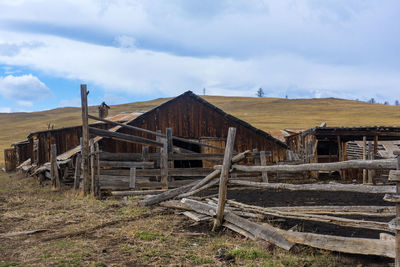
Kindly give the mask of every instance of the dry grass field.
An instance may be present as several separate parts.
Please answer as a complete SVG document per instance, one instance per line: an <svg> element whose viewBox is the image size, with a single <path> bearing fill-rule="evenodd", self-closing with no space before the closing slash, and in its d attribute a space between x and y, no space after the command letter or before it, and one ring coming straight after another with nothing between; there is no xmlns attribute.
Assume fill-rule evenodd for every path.
<svg viewBox="0 0 400 267"><path fill-rule="evenodd" d="M295 129L309 128L316 126L323 122L327 122L328 126L373 126L377 125L400 126L400 106L394 106L378 104L373 104L357 101L330 98L326 99L288 99L272 98L238 97L204 96L205 99L223 110L248 122L254 126L275 135L280 135L280 129L288 128ZM47 129L48 122L57 128L81 124L80 108L60 108L52 110L28 113L0 113L0 151L4 151L12 142L24 140L30 132ZM150 101L111 106L110 114L114 115L123 112L146 111L168 100L164 98ZM4 155L0 152L0 165L4 164ZM96 113L96 107L91 107L89 112Z"/></svg>
<svg viewBox="0 0 400 267"><path fill-rule="evenodd" d="M290 252L268 245L265 241L249 241L229 230L214 233L210 231L212 225L208 223L198 224L194 223L176 211L159 207L142 208L136 205L136 199L119 200L111 198L102 200L83 197L72 189L64 188L60 191L52 191L49 185L41 186L32 178L20 177L16 174L7 174L0 171L0 266L163 266L297 266L364 266L365 262L372 261L369 257L358 257L333 253L298 245ZM36 234L5 237L2 234L7 233L39 229L46 230ZM233 256L235 261L218 257L219 249L224 249L226 253ZM377 259L371 259L376 263L368 266L382 266Z"/></svg>

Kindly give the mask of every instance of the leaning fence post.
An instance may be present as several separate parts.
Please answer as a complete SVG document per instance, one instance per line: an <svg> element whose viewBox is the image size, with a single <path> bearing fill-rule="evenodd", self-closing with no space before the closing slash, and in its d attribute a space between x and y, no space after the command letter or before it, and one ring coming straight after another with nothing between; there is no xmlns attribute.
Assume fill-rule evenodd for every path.
<svg viewBox="0 0 400 267"><path fill-rule="evenodd" d="M222 224L223 217L225 206L227 191L227 187L228 177L232 162L233 149L234 145L236 132L236 128L230 126L228 133L224 155L223 164L221 172L219 185L218 202L217 210L216 214L217 216L214 222L213 231Z"/></svg>
<svg viewBox="0 0 400 267"><path fill-rule="evenodd" d="M167 189L168 187L168 145L166 141L165 140L163 147L162 149L161 147L160 160L160 168L161 180L163 189Z"/></svg>
<svg viewBox="0 0 400 267"><path fill-rule="evenodd" d="M396 267L400 267L400 150L397 150L392 153L396 155L397 155L397 164L396 169L398 170L392 170L389 172L389 176L388 181L397 183L396 184L396 194L387 194L384 196L384 200L389 202L393 202L396 203L396 216L393 220L388 223L389 228L394 229L396 234L395 245L395 265Z"/></svg>

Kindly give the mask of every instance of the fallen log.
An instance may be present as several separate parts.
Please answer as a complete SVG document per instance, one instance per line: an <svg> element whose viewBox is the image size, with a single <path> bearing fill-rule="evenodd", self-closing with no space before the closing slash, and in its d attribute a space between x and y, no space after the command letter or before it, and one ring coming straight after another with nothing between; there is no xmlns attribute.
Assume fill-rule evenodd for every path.
<svg viewBox="0 0 400 267"><path fill-rule="evenodd" d="M356 254L368 255L372 255L383 256L393 258L395 257L395 242L392 240L385 240L361 238L355 238L335 236L307 233L295 232L276 229L281 235L291 242L298 244L306 245L317 248L322 249L333 251Z"/></svg>
<svg viewBox="0 0 400 267"><path fill-rule="evenodd" d="M192 190L186 193L181 194L176 198L182 198L191 196L196 194L200 192L213 186L218 184L220 180L216 179L215 180L210 182L202 187L199 188L195 190Z"/></svg>
<svg viewBox="0 0 400 267"><path fill-rule="evenodd" d="M24 235L29 235L44 232L49 230L47 229L38 229L36 230L32 230L16 232L12 232L8 233L0 234L0 237L12 237Z"/></svg>
<svg viewBox="0 0 400 267"><path fill-rule="evenodd" d="M370 193L382 194L395 192L395 186L379 186L367 185L345 184L298 184L274 183L253 182L249 181L239 180L231 180L227 181L231 184L236 185L254 186L253 187L272 189L283 189L293 191L299 190L314 191L345 191L349 192Z"/></svg>
<svg viewBox="0 0 400 267"><path fill-rule="evenodd" d="M264 225L262 226L236 215L228 211L224 211L224 220L235 225L252 234L257 238L261 238L274 244L284 249L289 250L293 245L292 243L285 239L282 235L277 232L275 228L269 225ZM185 198L180 201L197 212L211 216L216 216L216 210L213 206L197 201Z"/></svg>
<svg viewBox="0 0 400 267"><path fill-rule="evenodd" d="M262 214L284 218L288 218L302 220L321 222L326 223L349 227L368 229L385 231L392 232L393 230L388 227L388 223L384 222L377 222L373 221L361 220L350 219L338 217L324 215L306 214L301 213L285 212L264 208L257 206L250 205L242 203L236 201L228 200L227 203L235 206L243 208L249 211L258 212Z"/></svg>
<svg viewBox="0 0 400 267"><path fill-rule="evenodd" d="M259 172L293 172L316 171L334 171L348 169L396 169L396 159L385 159L383 160L352 160L339 162L327 163L315 163L295 165L284 165L262 166L255 166L233 165L232 168L237 171L252 172L256 171ZM223 167L217 164L216 169L220 169Z"/></svg>

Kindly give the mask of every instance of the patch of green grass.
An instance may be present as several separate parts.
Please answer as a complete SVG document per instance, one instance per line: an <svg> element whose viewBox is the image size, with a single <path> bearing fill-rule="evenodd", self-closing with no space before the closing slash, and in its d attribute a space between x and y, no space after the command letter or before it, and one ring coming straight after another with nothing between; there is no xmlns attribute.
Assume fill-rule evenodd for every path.
<svg viewBox="0 0 400 267"><path fill-rule="evenodd" d="M188 254L183 257L191 262L191 263L196 264L211 264L215 262L212 259L204 257L201 257L194 254Z"/></svg>
<svg viewBox="0 0 400 267"><path fill-rule="evenodd" d="M135 233L135 237L137 237L142 240L149 241L153 241L157 239L160 239L165 241L165 236L162 234L149 232L147 231L143 231Z"/></svg>
<svg viewBox="0 0 400 267"><path fill-rule="evenodd" d="M74 267L81 266L84 260L84 256L81 254L66 254L65 257L60 260L56 266L59 267L65 267L63 266Z"/></svg>
<svg viewBox="0 0 400 267"><path fill-rule="evenodd" d="M132 245L126 244L128 245L124 245L121 249L122 252L130 255L134 254L136 251L136 250Z"/></svg>
<svg viewBox="0 0 400 267"><path fill-rule="evenodd" d="M271 256L266 252L261 250L255 249L248 249L240 248L229 251L229 253L238 258L247 260L264 259L271 259Z"/></svg>
<svg viewBox="0 0 400 267"><path fill-rule="evenodd" d="M100 262L97 262L91 265L91 266L96 267L107 267L107 266L104 262L98 261Z"/></svg>

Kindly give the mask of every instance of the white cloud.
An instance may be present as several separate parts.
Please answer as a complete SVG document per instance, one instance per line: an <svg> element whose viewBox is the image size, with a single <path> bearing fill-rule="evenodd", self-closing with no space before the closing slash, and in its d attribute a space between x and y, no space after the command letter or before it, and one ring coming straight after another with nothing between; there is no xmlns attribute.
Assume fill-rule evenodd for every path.
<svg viewBox="0 0 400 267"><path fill-rule="evenodd" d="M13 110L9 107L0 107L0 113L11 113L12 111Z"/></svg>
<svg viewBox="0 0 400 267"><path fill-rule="evenodd" d="M22 1L0 2L0 22L3 26L0 35L0 44L4 45L2 54L0 45L0 63L31 68L59 77L81 80L104 88L105 94L116 95L121 92L132 95L157 97L177 94L189 89L201 91L204 86L208 94L251 95L260 87L264 88L268 96L283 96L286 92L291 97L335 96L353 98L399 98L400 70L398 61L399 33L398 21L400 9L398 1L390 0L384 3L376 0L367 1L262 1L257 0L231 1L202 1L200 5L194 1L179 0L164 2L147 0L143 1L114 0L110 1L52 1L48 0ZM35 47L19 46L39 42L44 45ZM63 100L60 104L77 105L75 101Z"/></svg>
<svg viewBox="0 0 400 267"><path fill-rule="evenodd" d="M28 102L39 100L42 100L52 95L50 89L42 82L36 77L30 74L26 75L17 76L9 75L4 77L0 77L0 95L6 98L19 101L18 104L27 106Z"/></svg>
<svg viewBox="0 0 400 267"><path fill-rule="evenodd" d="M22 107L33 107L34 104L32 103L34 102L21 100L16 102L18 103L17 104Z"/></svg>

